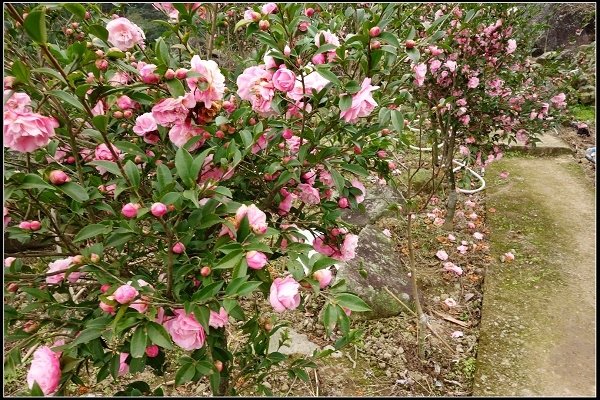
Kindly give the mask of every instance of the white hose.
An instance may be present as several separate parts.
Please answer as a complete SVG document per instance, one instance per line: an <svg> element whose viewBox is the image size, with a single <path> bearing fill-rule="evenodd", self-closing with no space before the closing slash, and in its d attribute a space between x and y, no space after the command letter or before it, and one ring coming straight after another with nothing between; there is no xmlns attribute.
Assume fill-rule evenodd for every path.
<svg viewBox="0 0 600 400"><path fill-rule="evenodd" d="M453 163L458 165L458 167L453 169L453 172L456 172L463 168L464 168L481 182L481 186L476 189L470 190L458 188L457 189L460 193L471 194L479 192L485 189L486 185L484 178L469 167L465 164L453 158ZM413 150L420 151L430 152L434 149L432 147L422 148L411 145L408 147ZM436 147L440 148L444 145L441 143Z"/></svg>

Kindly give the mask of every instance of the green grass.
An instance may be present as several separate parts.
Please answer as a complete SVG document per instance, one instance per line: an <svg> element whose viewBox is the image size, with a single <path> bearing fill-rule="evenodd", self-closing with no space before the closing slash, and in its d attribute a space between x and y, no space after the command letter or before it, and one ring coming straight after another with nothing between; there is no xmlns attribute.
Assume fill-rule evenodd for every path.
<svg viewBox="0 0 600 400"><path fill-rule="evenodd" d="M576 104L570 108L570 110L576 120L580 121L593 122L595 119L595 110L593 106L582 105L580 104Z"/></svg>

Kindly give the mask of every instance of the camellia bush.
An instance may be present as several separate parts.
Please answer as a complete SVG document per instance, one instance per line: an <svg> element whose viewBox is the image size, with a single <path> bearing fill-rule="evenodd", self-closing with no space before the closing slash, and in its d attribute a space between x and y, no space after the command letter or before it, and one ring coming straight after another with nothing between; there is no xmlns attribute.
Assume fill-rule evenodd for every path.
<svg viewBox="0 0 600 400"><path fill-rule="evenodd" d="M5 328L11 348L4 360L9 374L31 355L26 381L33 394L66 394L70 383L85 385L93 365L95 383L150 369L160 376L175 363L175 385L208 377L214 395L234 395L251 385L266 395L271 391L260 382L274 371L286 371L292 377L308 379L306 370L333 350L317 351L310 357L292 359L278 351L269 351L270 338L285 325L279 317L302 306L306 297L321 298L320 317L337 350L359 338L359 332L351 328L350 313L370 310L366 303L347 290L344 280L334 280L335 266L354 258L359 236L339 218L344 209L364 208L367 178L390 181L398 158L412 139L408 127L430 132L435 147L441 142L449 165L459 143L461 155L479 154L499 127L503 136L534 137L534 123L548 121L551 108L563 108L564 96L548 97L530 77L533 72L513 36L525 20L505 6L456 6L397 4L332 5L324 7L295 4L242 5L155 3L165 15L163 35L149 44L142 28L120 14L104 14L98 5L5 5L4 147L4 225L11 256L5 259ZM163 394L138 380L118 395Z"/></svg>

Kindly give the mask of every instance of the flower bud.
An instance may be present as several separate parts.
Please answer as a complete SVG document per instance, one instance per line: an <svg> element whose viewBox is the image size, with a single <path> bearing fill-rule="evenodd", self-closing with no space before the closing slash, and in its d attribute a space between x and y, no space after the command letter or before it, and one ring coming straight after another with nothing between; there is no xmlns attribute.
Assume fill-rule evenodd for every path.
<svg viewBox="0 0 600 400"><path fill-rule="evenodd" d="M407 49L411 49L415 47L416 43L414 40L406 40L405 42L405 46Z"/></svg>
<svg viewBox="0 0 600 400"><path fill-rule="evenodd" d="M103 58L105 55L104 51L100 49L99 49L95 51L96 56L100 58Z"/></svg>
<svg viewBox="0 0 600 400"><path fill-rule="evenodd" d="M167 209L170 213L171 212L175 211L176 208L175 207L173 204L169 204L167 207Z"/></svg>
<svg viewBox="0 0 600 400"><path fill-rule="evenodd" d="M78 29L79 25L79 24L78 22L74 22L70 25L75 29Z"/></svg>
<svg viewBox="0 0 600 400"><path fill-rule="evenodd" d="M302 32L306 32L308 29L309 23L305 21L302 21L298 26L298 30Z"/></svg>
<svg viewBox="0 0 600 400"><path fill-rule="evenodd" d="M223 139L225 136L224 132L222 130L218 130L215 134L215 138L216 137L220 139Z"/></svg>
<svg viewBox="0 0 600 400"><path fill-rule="evenodd" d="M349 206L349 202L347 198L345 197L343 197L338 200L338 206L343 209L348 208Z"/></svg>
<svg viewBox="0 0 600 400"><path fill-rule="evenodd" d="M87 20L91 19L91 13L88 11L86 11L85 14L84 19Z"/></svg>
<svg viewBox="0 0 600 400"><path fill-rule="evenodd" d="M381 48L381 42L376 40L372 42L371 41L370 47L371 49L376 50Z"/></svg>
<svg viewBox="0 0 600 400"><path fill-rule="evenodd" d="M382 129L381 132L382 136L386 136L390 134L390 129L386 128Z"/></svg>
<svg viewBox="0 0 600 400"><path fill-rule="evenodd" d="M76 161L74 156L68 156L65 162L67 163L65 164L74 164L75 162Z"/></svg>
<svg viewBox="0 0 600 400"><path fill-rule="evenodd" d="M13 293L17 292L17 291L19 287L16 283L12 282L7 285L7 291Z"/></svg>
<svg viewBox="0 0 600 400"><path fill-rule="evenodd" d="M39 329L40 323L37 321L29 320L24 324L23 328L22 328L24 332L28 333L32 333L36 331Z"/></svg>
<svg viewBox="0 0 600 400"><path fill-rule="evenodd" d="M375 37L379 36L381 32L381 28L377 26L374 27L373 27L369 30L369 34L371 37Z"/></svg>
<svg viewBox="0 0 600 400"><path fill-rule="evenodd" d="M185 253L185 247L183 243L179 242L178 242L174 244L172 248L172 252L176 254L182 254L184 251Z"/></svg>
<svg viewBox="0 0 600 400"><path fill-rule="evenodd" d="M392 161L389 161L388 164L388 168L391 170L395 170L397 167L396 163Z"/></svg>
<svg viewBox="0 0 600 400"><path fill-rule="evenodd" d="M113 117L117 119L119 119L123 118L123 114L124 115L122 111L116 111L113 113Z"/></svg>
<svg viewBox="0 0 600 400"><path fill-rule="evenodd" d="M248 122L249 125L252 126L256 125L256 119L252 117L252 118L249 119Z"/></svg>
<svg viewBox="0 0 600 400"><path fill-rule="evenodd" d="M156 357L159 353L159 349L157 345L153 344L153 345L147 347L145 351L146 355L150 358L152 358Z"/></svg>
<svg viewBox="0 0 600 400"><path fill-rule="evenodd" d="M291 49L287 44L284 48L284 52L283 52L285 56L289 56L291 53Z"/></svg>
<svg viewBox="0 0 600 400"><path fill-rule="evenodd" d="M134 163L136 164L140 164L143 163L143 160L141 156L137 155L136 156L134 159Z"/></svg>
<svg viewBox="0 0 600 400"><path fill-rule="evenodd" d="M122 214L127 218L131 219L137 217L139 207L141 206L138 204L129 203L125 205L124 205L121 211Z"/></svg>
<svg viewBox="0 0 600 400"><path fill-rule="evenodd" d="M187 75L188 70L184 68L180 68L176 70L175 74L177 79L185 79Z"/></svg>
<svg viewBox="0 0 600 400"><path fill-rule="evenodd" d="M218 360L215 360L214 363L214 365L218 372L221 372L223 368L223 364L222 361Z"/></svg>
<svg viewBox="0 0 600 400"><path fill-rule="evenodd" d="M100 260L100 256L98 254L94 253L93 252L90 256L90 259L92 263L98 263Z"/></svg>
<svg viewBox="0 0 600 400"><path fill-rule="evenodd" d="M84 257L81 255L76 255L72 257L72 263L78 265L83 264L84 260Z"/></svg>
<svg viewBox="0 0 600 400"><path fill-rule="evenodd" d="M175 78L176 76L176 72L171 69L169 69L165 72L164 77L167 80L171 80Z"/></svg>
<svg viewBox="0 0 600 400"><path fill-rule="evenodd" d="M314 15L315 10L312 8L306 8L304 13L305 13L306 16L310 18L311 17Z"/></svg>
<svg viewBox="0 0 600 400"><path fill-rule="evenodd" d="M206 277L210 275L212 270L211 269L209 266L205 266L203 267L202 267L200 272L201 276Z"/></svg>
<svg viewBox="0 0 600 400"><path fill-rule="evenodd" d="M61 185L65 183L70 181L70 177L63 171L59 170L52 170L49 175L49 182L55 185Z"/></svg>
<svg viewBox="0 0 600 400"><path fill-rule="evenodd" d="M106 293L110 288L110 284L104 284L100 287L100 291L103 293Z"/></svg>
<svg viewBox="0 0 600 400"><path fill-rule="evenodd" d="M108 61L104 59L98 59L97 61L96 59L95 65L99 70L104 71L108 69Z"/></svg>
<svg viewBox="0 0 600 400"><path fill-rule="evenodd" d="M161 217L167 213L167 206L164 204L159 202L155 202L157 203L152 204L150 211L155 217Z"/></svg>
<svg viewBox="0 0 600 400"><path fill-rule="evenodd" d="M73 34L73 29L69 28L68 27L65 31L65 33L68 37L69 36Z"/></svg>
<svg viewBox="0 0 600 400"><path fill-rule="evenodd" d="M268 20L262 20L259 22L259 26L260 30L265 31L269 30L270 24Z"/></svg>
<svg viewBox="0 0 600 400"><path fill-rule="evenodd" d="M134 115L133 114L132 110L128 109L123 112L123 116L126 118L130 118Z"/></svg>
<svg viewBox="0 0 600 400"><path fill-rule="evenodd" d="M387 154L384 150L380 150L377 152L377 156L380 158L384 158L388 155Z"/></svg>
<svg viewBox="0 0 600 400"><path fill-rule="evenodd" d="M359 147L361 146L355 145L353 148L354 153L356 154L360 154L362 153L362 149Z"/></svg>

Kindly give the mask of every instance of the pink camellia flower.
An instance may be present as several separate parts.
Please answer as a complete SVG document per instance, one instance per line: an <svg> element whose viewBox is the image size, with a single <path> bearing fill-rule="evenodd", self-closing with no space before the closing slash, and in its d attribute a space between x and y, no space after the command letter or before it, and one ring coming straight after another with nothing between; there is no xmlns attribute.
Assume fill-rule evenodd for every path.
<svg viewBox="0 0 600 400"><path fill-rule="evenodd" d="M206 335L202 325L198 322L193 314L186 314L183 309L174 310L175 316L173 317L165 317L166 320L163 325L176 345L188 351L199 349L203 347L205 341Z"/></svg>
<svg viewBox="0 0 600 400"><path fill-rule="evenodd" d="M174 244L172 248L172 252L176 254L181 254L185 252L185 246L183 243L179 242L178 242Z"/></svg>
<svg viewBox="0 0 600 400"><path fill-rule="evenodd" d="M154 64L148 64L142 61L139 61L136 67L143 82L147 84L157 84L160 80L160 76L154 71L159 67Z"/></svg>
<svg viewBox="0 0 600 400"><path fill-rule="evenodd" d="M302 81L296 80L295 86L293 91L287 93L288 97L298 102L303 99L304 95L311 95L315 92L321 91L330 81L320 75L316 70L304 77L304 89L303 91ZM308 103L307 105L307 112L308 110Z"/></svg>
<svg viewBox="0 0 600 400"><path fill-rule="evenodd" d="M512 39L509 39L508 42L506 50L506 54L510 54L514 52L516 50L517 46L516 40Z"/></svg>
<svg viewBox="0 0 600 400"><path fill-rule="evenodd" d="M3 218L4 228L6 228L10 222L11 221L11 217L9 216L9 212L7 207L3 207Z"/></svg>
<svg viewBox="0 0 600 400"><path fill-rule="evenodd" d="M476 88L479 84L479 78L475 77L472 77L468 80L467 87L472 89Z"/></svg>
<svg viewBox="0 0 600 400"><path fill-rule="evenodd" d="M298 292L300 285L292 276L288 276L284 278L276 278L273 282L270 289L270 295L269 299L270 303L276 312L280 313L286 310L292 310L298 307L300 303L300 296Z"/></svg>
<svg viewBox="0 0 600 400"><path fill-rule="evenodd" d="M56 272L65 271L74 265L74 261L73 257L66 257L68 258L56 260L48 264L48 268L47 273L52 273ZM45 277L48 284L58 284L63 281L65 277L65 273L61 273ZM70 283L75 283L80 277L82 273L75 271L69 273L68 279Z"/></svg>
<svg viewBox="0 0 600 400"><path fill-rule="evenodd" d="M294 89L295 84L296 80L296 76L293 71L286 68L279 68L273 75L272 79L273 85L276 89L286 93Z"/></svg>
<svg viewBox="0 0 600 400"><path fill-rule="evenodd" d="M205 108L211 108L213 103L223 99L225 88L225 78L222 74L216 62L212 60L202 60L198 55L194 55L191 60L191 71L199 73L200 77L195 77L187 78L186 81L196 101L204 103Z"/></svg>
<svg viewBox="0 0 600 400"><path fill-rule="evenodd" d="M566 95L562 92L558 94L550 99L553 105L558 108L563 108L568 104L564 101L566 100Z"/></svg>
<svg viewBox="0 0 600 400"><path fill-rule="evenodd" d="M153 114L149 112L150 113L145 113L141 115L136 118L136 122L133 128L134 133L140 136L144 136L147 133L153 132L158 129L156 120L154 119Z"/></svg>
<svg viewBox="0 0 600 400"><path fill-rule="evenodd" d="M451 262L447 262L443 264L443 269L446 271L454 273L457 275L462 275L463 272L462 268L458 267L458 266Z"/></svg>
<svg viewBox="0 0 600 400"><path fill-rule="evenodd" d="M121 211L122 215L129 219L136 218L140 207L140 205L136 203L136 204L132 203L128 203L123 206Z"/></svg>
<svg viewBox="0 0 600 400"><path fill-rule="evenodd" d="M57 185L61 185L70 181L71 180L69 176L63 171L59 170L54 170L50 172L49 176L49 180L52 184Z"/></svg>
<svg viewBox="0 0 600 400"><path fill-rule="evenodd" d="M44 394L46 396L53 394L58 388L61 377L61 370L59 356L56 352L52 351L49 346L41 346L33 354L33 360L27 375L27 383L29 388L32 389L35 381L37 383Z"/></svg>
<svg viewBox="0 0 600 400"><path fill-rule="evenodd" d="M468 246L464 245L461 245L457 247L457 250L462 254L466 254L467 250L468 250Z"/></svg>
<svg viewBox="0 0 600 400"><path fill-rule="evenodd" d="M430 45L428 48L428 49L433 57L437 56L443 53L444 51L443 49L439 49L438 47L434 45Z"/></svg>
<svg viewBox="0 0 600 400"><path fill-rule="evenodd" d="M442 65L441 61L437 59L434 59L430 61L430 66L429 66L431 73L435 73L441 66Z"/></svg>
<svg viewBox="0 0 600 400"><path fill-rule="evenodd" d="M250 9L249 9L244 12L243 20L252 21L257 22L259 19L260 21L261 16L260 14Z"/></svg>
<svg viewBox="0 0 600 400"><path fill-rule="evenodd" d="M151 213L156 217L161 217L166 214L168 210L166 205L162 203L158 202L154 203L153 203L150 209Z"/></svg>
<svg viewBox="0 0 600 400"><path fill-rule="evenodd" d="M157 345L153 344L153 345L148 346L145 351L146 355L150 358L154 358L154 357L158 356L159 352L159 348Z"/></svg>
<svg viewBox="0 0 600 400"><path fill-rule="evenodd" d="M340 43L338 37L334 34L328 30L326 31L321 31L316 34L314 41L316 46L318 47L322 46L320 41L322 35L324 38L325 44L332 44L339 47Z"/></svg>
<svg viewBox="0 0 600 400"><path fill-rule="evenodd" d="M508 178L509 174L510 173L506 171L502 171L499 175L501 179L505 179Z"/></svg>
<svg viewBox="0 0 600 400"><path fill-rule="evenodd" d="M4 106L5 110L16 112L31 112L31 100L29 96L25 93L17 92L13 92L6 90L4 92L5 100L5 104Z"/></svg>
<svg viewBox="0 0 600 400"><path fill-rule="evenodd" d="M354 179L351 183L353 187L359 189L362 193L359 195L355 196L355 197L357 204L359 204L363 202L365 198L366 194L366 189L364 185L357 179Z"/></svg>
<svg viewBox="0 0 600 400"><path fill-rule="evenodd" d="M424 84L424 82L427 70L427 64L422 63L413 66L413 71L415 74L415 84L420 87Z"/></svg>
<svg viewBox="0 0 600 400"><path fill-rule="evenodd" d="M16 151L24 153L28 153L45 146L50 142L50 138L55 136L54 129L59 126L58 121L51 117L46 117L39 114L27 111L20 111L14 112L10 110L4 110L3 132L4 146Z"/></svg>
<svg viewBox="0 0 600 400"><path fill-rule="evenodd" d="M355 258L355 251L357 247L358 243L358 236L353 234L346 234L342 245L340 250L341 254L339 256L335 254L331 257L342 261L348 261Z"/></svg>
<svg viewBox="0 0 600 400"><path fill-rule="evenodd" d="M484 235L479 232L475 232L473 235L475 239L480 240L482 240L484 236Z"/></svg>
<svg viewBox="0 0 600 400"><path fill-rule="evenodd" d="M320 53L314 55L311 60L313 64L318 65L320 65L326 63L325 53Z"/></svg>
<svg viewBox="0 0 600 400"><path fill-rule="evenodd" d="M271 102L275 94L272 78L273 74L268 70L266 65L262 64L257 66L253 66L245 69L238 77L236 82L238 87L237 93L241 99L249 101L252 105L252 109L264 116L269 115L272 111L271 106Z"/></svg>
<svg viewBox="0 0 600 400"><path fill-rule="evenodd" d="M292 193L288 193L288 194L284 196L278 207L278 211L280 215L285 215L289 213L291 209L294 199L295 201L298 197L297 195Z"/></svg>
<svg viewBox="0 0 600 400"><path fill-rule="evenodd" d="M315 205L320 203L320 199L319 190L313 187L312 185L303 183L298 185L297 188L299 191L299 195L300 200L307 204Z"/></svg>
<svg viewBox="0 0 600 400"><path fill-rule="evenodd" d="M117 105L120 109L124 110L129 109L133 109L138 108L139 104L126 95L121 95L121 96L117 98Z"/></svg>
<svg viewBox="0 0 600 400"><path fill-rule="evenodd" d="M448 254L443 250L438 250L440 251L436 252L436 258L437 256L440 260L445 261L448 259Z"/></svg>
<svg viewBox="0 0 600 400"><path fill-rule="evenodd" d="M219 313L216 312L211 310L210 313L209 322L209 326L213 327L214 328L221 328L227 325L228 323L228 314L226 310L222 307L220 307Z"/></svg>
<svg viewBox="0 0 600 400"><path fill-rule="evenodd" d="M113 154L109 148L105 143L101 143L101 144L97 146L94 152L94 161L100 160L109 161L116 161ZM121 151L113 145L111 144L114 153L120 158L124 157ZM98 166L95 168L102 174L106 173L107 171L105 168Z"/></svg>
<svg viewBox="0 0 600 400"><path fill-rule="evenodd" d="M450 72L454 72L455 71L457 67L457 63L456 62L451 60L447 60L444 64L444 66L446 66Z"/></svg>
<svg viewBox="0 0 600 400"><path fill-rule="evenodd" d="M144 313L148 310L149 304L149 298L146 296L141 296L140 300L138 300L134 302L129 305L129 308L132 308L143 314Z"/></svg>
<svg viewBox="0 0 600 400"><path fill-rule="evenodd" d="M444 300L444 304L448 306L450 308L456 307L457 306L457 302L453 299L452 298L448 298Z"/></svg>
<svg viewBox="0 0 600 400"><path fill-rule="evenodd" d="M246 259L248 266L249 267L253 269L261 269L266 265L268 261L267 257L264 253L256 251L249 251L246 255Z"/></svg>
<svg viewBox="0 0 600 400"><path fill-rule="evenodd" d="M251 204L250 206L243 205L236 211L235 220L235 225L238 229L244 217L248 217L249 224L254 233L260 234L264 234L267 229L266 214L262 211L255 205Z"/></svg>
<svg viewBox="0 0 600 400"><path fill-rule="evenodd" d="M169 21L172 22L177 22L179 18L179 11L174 7L172 3L152 3L153 7L158 10L164 12L169 17Z"/></svg>
<svg viewBox="0 0 600 400"><path fill-rule="evenodd" d="M320 269L322 270L318 270L313 273L313 278L319 282L319 285L321 289L323 289L328 286L331 282L333 278L333 276L331 270L327 269Z"/></svg>
<svg viewBox="0 0 600 400"><path fill-rule="evenodd" d="M4 261L4 266L9 268L16 259L15 257L7 257Z"/></svg>
<svg viewBox="0 0 600 400"><path fill-rule="evenodd" d="M464 156L468 156L470 153L470 149L466 146L461 145L460 144L459 149L460 154Z"/></svg>
<svg viewBox="0 0 600 400"><path fill-rule="evenodd" d="M261 8L262 13L265 14L269 14L276 13L278 9L277 5L274 3L266 3L268 4L264 4Z"/></svg>
<svg viewBox="0 0 600 400"><path fill-rule="evenodd" d="M356 123L360 117L365 117L369 115L378 104L373 98L371 92L378 89L380 86L371 86L371 78L364 78L360 91L352 96L352 102L350 107L340 113L340 117L344 119L347 122Z"/></svg>
<svg viewBox="0 0 600 400"><path fill-rule="evenodd" d="M113 315L115 315L115 307L107 304L101 301L99 304L99 308L104 312ZM114 296L110 296L108 297L112 297Z"/></svg>
<svg viewBox="0 0 600 400"><path fill-rule="evenodd" d="M139 294L138 290L129 284L125 284L116 289L113 295L116 301L121 304L125 304L129 303L136 298Z"/></svg>
<svg viewBox="0 0 600 400"><path fill-rule="evenodd" d="M184 96L181 96L176 99L172 98L161 99L152 109L152 115L157 123L165 127L169 127L177 123L183 124L188 116L190 109L195 107L196 102L192 93L188 93Z"/></svg>
<svg viewBox="0 0 600 400"><path fill-rule="evenodd" d="M130 80L131 79L129 75L125 72L118 71L114 73L114 74L108 81L108 83L112 86L117 86L126 85Z"/></svg>
<svg viewBox="0 0 600 400"><path fill-rule="evenodd" d="M127 359L130 353L126 353L122 352L121 354L120 352L120 363L119 367L118 376L122 376L126 375L129 371L129 366L126 362Z"/></svg>
<svg viewBox="0 0 600 400"><path fill-rule="evenodd" d="M266 148L268 144L267 137L265 134L263 134L259 136L257 140L253 145L251 149L252 154L256 154Z"/></svg>
<svg viewBox="0 0 600 400"><path fill-rule="evenodd" d="M192 124L188 122L180 123L179 122L174 124L169 131L169 139L175 146L180 147L184 146L188 141L194 137L200 136L202 137L206 131L200 127L191 125ZM191 146L189 150L192 151L196 150L204 144L205 140L202 138L195 143Z"/></svg>
<svg viewBox="0 0 600 400"><path fill-rule="evenodd" d="M144 42L145 36L143 30L123 16L110 21L107 25L106 28L109 34L108 39L109 43L123 51L131 50L136 44L143 48L144 48Z"/></svg>
<svg viewBox="0 0 600 400"><path fill-rule="evenodd" d="M439 217L435 217L433 223L434 225L438 226L442 226L444 224L445 220L444 218Z"/></svg>
<svg viewBox="0 0 600 400"><path fill-rule="evenodd" d="M230 167L226 169L222 166L216 166L213 162L214 154L208 154L204 160L202 168L198 178L198 183L202 183L206 182L210 180L218 182L219 181L223 181L231 178L235 172L234 168Z"/></svg>
<svg viewBox="0 0 600 400"><path fill-rule="evenodd" d="M513 253L511 252L506 252L508 253L504 253L503 258L504 256L504 261L509 262L514 261L515 257Z"/></svg>

